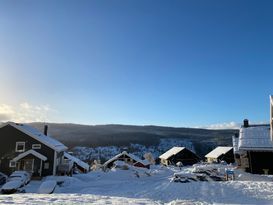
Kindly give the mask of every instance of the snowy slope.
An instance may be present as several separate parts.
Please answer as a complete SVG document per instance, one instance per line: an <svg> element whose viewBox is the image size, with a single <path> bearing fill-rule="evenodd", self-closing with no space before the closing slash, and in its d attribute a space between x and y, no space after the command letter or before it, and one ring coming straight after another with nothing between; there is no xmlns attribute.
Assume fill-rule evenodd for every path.
<svg viewBox="0 0 273 205"><path fill-rule="evenodd" d="M273 204L273 187L272 176L265 176L248 174L235 169L237 181L219 182L204 182L176 183L169 181L175 172L179 172L190 173L194 167L186 167L180 170L174 167L169 168L157 166L153 166L149 173L144 169L114 170L107 172L97 171L86 174L79 174L72 177L48 177L48 179L54 178L60 181L65 181L62 185L57 187L55 193L50 195L42 195L36 194L38 188L41 183L40 181L32 181L26 188L26 194L0 195L0 204L10 203L21 204L45 204L49 203L58 204L62 204L66 203L73 204L211 204L215 203L222 204Z"/></svg>

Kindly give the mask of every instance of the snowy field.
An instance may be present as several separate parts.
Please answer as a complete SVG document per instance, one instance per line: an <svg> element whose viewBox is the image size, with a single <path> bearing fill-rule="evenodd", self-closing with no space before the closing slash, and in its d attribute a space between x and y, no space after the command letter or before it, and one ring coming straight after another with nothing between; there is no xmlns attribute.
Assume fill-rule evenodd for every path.
<svg viewBox="0 0 273 205"><path fill-rule="evenodd" d="M7 195L0 195L0 204L142 204L140 205L149 204L273 204L273 180L272 176L253 175L236 170L236 181L225 181L219 182L215 181L203 182L176 183L171 181L173 174L181 171L176 168L168 168L159 166L155 166L147 173L141 169L119 170L115 169L108 172L96 171L85 174L79 174L72 177L47 177L51 179L54 178L64 183L57 187L54 193L49 195L37 194L38 188L42 182L40 181L31 181L25 188L26 193ZM182 173L190 173L193 168L190 167L181 169Z"/></svg>

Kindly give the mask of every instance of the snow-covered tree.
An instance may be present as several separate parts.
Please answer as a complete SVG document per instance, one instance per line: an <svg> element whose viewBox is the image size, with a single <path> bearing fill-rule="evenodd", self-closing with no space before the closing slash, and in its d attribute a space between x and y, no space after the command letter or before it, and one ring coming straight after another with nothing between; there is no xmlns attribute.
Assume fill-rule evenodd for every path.
<svg viewBox="0 0 273 205"><path fill-rule="evenodd" d="M153 153L147 152L149 153L145 153L144 156L145 159L151 163L149 164L155 164L155 160L152 154Z"/></svg>
<svg viewBox="0 0 273 205"><path fill-rule="evenodd" d="M92 165L91 168L92 171L98 170L102 168L102 166L100 162L100 160L94 160Z"/></svg>

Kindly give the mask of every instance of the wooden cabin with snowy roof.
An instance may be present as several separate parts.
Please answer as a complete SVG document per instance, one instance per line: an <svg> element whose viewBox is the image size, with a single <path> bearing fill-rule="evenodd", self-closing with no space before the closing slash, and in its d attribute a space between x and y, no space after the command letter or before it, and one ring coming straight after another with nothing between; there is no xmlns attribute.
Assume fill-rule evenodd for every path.
<svg viewBox="0 0 273 205"><path fill-rule="evenodd" d="M8 175L14 171L18 170L22 170L30 172L34 177L40 177L50 175L56 175L60 166L70 169L65 171L71 171L72 166L68 164L64 164L64 152L68 148L60 142L55 139L47 135L48 128L46 124L45 128L43 133L32 127L28 125L11 122L1 124L0 129L0 137L1 141L0 148L0 171Z"/></svg>
<svg viewBox="0 0 273 205"><path fill-rule="evenodd" d="M149 169L150 167L150 162L147 160L143 160L132 154L128 153L125 151L124 151L110 159L103 164L103 167L104 169L111 168L113 167L115 162L117 161L121 161L124 162L129 165L139 167L145 168Z"/></svg>
<svg viewBox="0 0 273 205"><path fill-rule="evenodd" d="M73 162L73 167L77 169L75 170L77 170L82 173L86 173L90 171L90 167L89 164L88 164L76 157L71 154L70 154L66 152L64 152L64 159L69 161Z"/></svg>
<svg viewBox="0 0 273 205"><path fill-rule="evenodd" d="M222 161L224 161L229 164L230 163L234 163L234 160L233 147L222 146L218 146L210 152L205 156L207 160L207 162L212 163L218 163Z"/></svg>
<svg viewBox="0 0 273 205"><path fill-rule="evenodd" d="M184 165L192 165L200 161L200 157L195 154L195 153L184 147L174 147L172 148L160 156L159 156L161 164L168 166L169 165L175 165L179 162L181 162L183 166Z"/></svg>
<svg viewBox="0 0 273 205"><path fill-rule="evenodd" d="M270 124L249 124L249 120L245 119L240 129L239 136L233 136L233 147L235 156L235 160L239 168L241 168L246 171L251 173L258 174L273 174L273 161L272 163L273 155L273 141L272 143L273 137L273 97L270 95Z"/></svg>
<svg viewBox="0 0 273 205"><path fill-rule="evenodd" d="M256 174L273 174L273 165L272 161L273 157L273 145L270 139L270 124L258 125L249 125L245 119L244 124L240 129L237 147L234 143L235 150L235 154L238 162L238 166L248 172ZM237 140L233 140L234 142Z"/></svg>

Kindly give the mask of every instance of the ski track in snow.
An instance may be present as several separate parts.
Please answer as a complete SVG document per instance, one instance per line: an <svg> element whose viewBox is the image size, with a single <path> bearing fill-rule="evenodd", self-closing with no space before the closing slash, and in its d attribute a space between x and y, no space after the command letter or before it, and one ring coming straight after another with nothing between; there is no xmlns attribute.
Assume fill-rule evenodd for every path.
<svg viewBox="0 0 273 205"><path fill-rule="evenodd" d="M133 170L114 170L107 172L96 171L85 174L79 174L72 177L58 177L64 180L64 183L56 188L55 193L50 195L36 194L38 188L42 181L32 181L26 188L27 193L8 195L0 195L0 204L137 204L141 205L148 204L167 204L171 205L182 204L273 204L273 184L272 177L268 177L259 175L253 175L237 171L238 181L216 182L202 182L180 183L169 182L173 174L179 169L154 166L151 171L151 176L147 176L144 171L140 170L140 178L136 177ZM181 171L188 172L189 168L186 168Z"/></svg>

